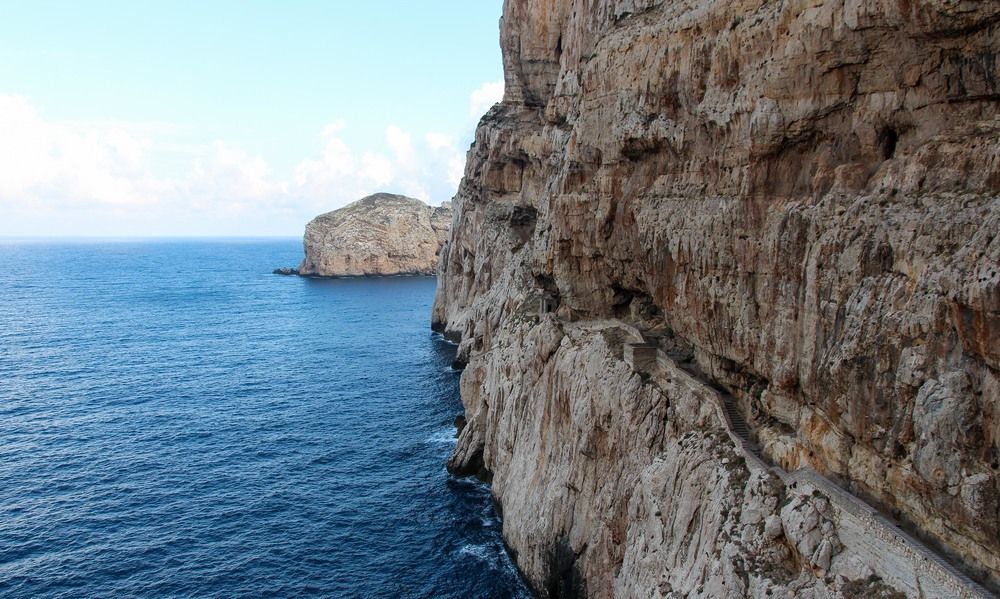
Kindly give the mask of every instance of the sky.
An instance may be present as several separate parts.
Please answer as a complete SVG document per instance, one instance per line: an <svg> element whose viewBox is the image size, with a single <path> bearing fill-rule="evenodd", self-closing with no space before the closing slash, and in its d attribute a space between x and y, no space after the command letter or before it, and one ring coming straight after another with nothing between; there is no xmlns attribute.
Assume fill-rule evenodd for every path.
<svg viewBox="0 0 1000 599"><path fill-rule="evenodd" d="M455 194L476 122L504 93L498 27L503 0L364 0L213 1L0 0L0 237L299 236L309 218L378 191L404 193L437 205Z"/></svg>

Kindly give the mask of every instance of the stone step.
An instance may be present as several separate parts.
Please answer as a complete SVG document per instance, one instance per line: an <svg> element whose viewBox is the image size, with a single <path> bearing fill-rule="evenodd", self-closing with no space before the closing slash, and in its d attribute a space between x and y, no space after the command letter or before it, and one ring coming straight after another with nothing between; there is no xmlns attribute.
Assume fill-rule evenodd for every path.
<svg viewBox="0 0 1000 599"><path fill-rule="evenodd" d="M735 398L716 385L706 380L702 373L689 365L679 364L682 369L702 383L718 391L722 401L722 407L729 422L730 431L743 440L742 447L765 463L771 463L765 456L762 448L755 442L751 440L751 429L739 408ZM913 539L895 523L881 515L877 515L875 520L881 522L885 529L892 530L907 543L917 547L917 552L950 576L966 589L972 590L972 597L993 597L990 593L965 575L941 555ZM630 351L633 363L646 364L641 353L651 346L657 353L657 368L659 364L659 351L655 350L655 345L634 344ZM846 495L856 502L863 502L826 479L821 479L825 482L819 486L833 497L839 497L838 493ZM635 360L635 350L639 350L641 360ZM876 514L874 508L866 508Z"/></svg>

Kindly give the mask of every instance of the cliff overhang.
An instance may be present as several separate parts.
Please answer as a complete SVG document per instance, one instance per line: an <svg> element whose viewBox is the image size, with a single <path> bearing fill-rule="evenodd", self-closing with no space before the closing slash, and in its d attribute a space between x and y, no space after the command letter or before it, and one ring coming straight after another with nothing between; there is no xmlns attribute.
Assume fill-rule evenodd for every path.
<svg viewBox="0 0 1000 599"><path fill-rule="evenodd" d="M467 423L452 462L479 455L506 513L504 534L529 580L543 596L565 596L572 588L591 596L757 596L798 588L833 596L859 592L870 575L906 596L916 596L913 583L865 567L859 547L876 533L850 523L830 500L804 498L771 469L812 471L908 528L967 574L995 590L1000 581L1000 235L999 5L967 2L765 2L602 0L585 6L566 0L539 3L506 0L501 32L507 96L482 119L458 195L452 231L442 253L433 323L460 341ZM704 390L655 388L652 374L632 371L614 321L656 335L656 347L709 390L729 394L769 467L739 466L739 448L724 434L723 417L703 405ZM885 553L915 572L916 557L898 548ZM539 297L551 298L551 311L539 309Z"/></svg>

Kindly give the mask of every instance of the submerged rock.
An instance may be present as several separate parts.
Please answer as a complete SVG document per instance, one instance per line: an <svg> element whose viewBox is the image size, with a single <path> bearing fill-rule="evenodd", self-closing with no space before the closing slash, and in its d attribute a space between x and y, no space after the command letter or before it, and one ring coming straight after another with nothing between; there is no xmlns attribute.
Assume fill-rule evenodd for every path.
<svg viewBox="0 0 1000 599"><path fill-rule="evenodd" d="M318 216L307 225L304 237L304 259L298 270L298 275L311 276L433 275L437 272L438 256L446 238L452 215L450 203L445 203L438 207L431 207L419 200L399 195L381 193L370 196L337 210Z"/></svg>
<svg viewBox="0 0 1000 599"><path fill-rule="evenodd" d="M291 276L298 275L299 273L298 269L287 267L278 268L273 270L272 273L278 275L287 276Z"/></svg>

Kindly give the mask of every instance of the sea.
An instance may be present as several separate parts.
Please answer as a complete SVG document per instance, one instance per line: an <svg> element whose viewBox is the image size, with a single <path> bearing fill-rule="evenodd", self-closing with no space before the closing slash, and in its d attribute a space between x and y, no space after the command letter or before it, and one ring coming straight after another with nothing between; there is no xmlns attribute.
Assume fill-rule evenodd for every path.
<svg viewBox="0 0 1000 599"><path fill-rule="evenodd" d="M301 241L291 240L0 240L0 598L157 597L515 598L531 597L505 550L488 488L476 480L451 477L444 466L455 443L454 419L461 411L453 346L429 330L435 278L313 279L273 275L272 269L299 263Z"/></svg>

